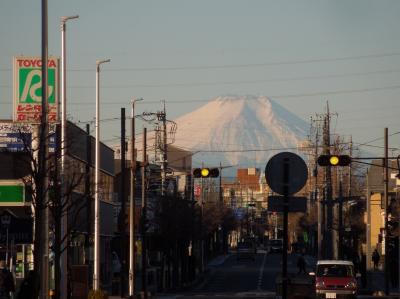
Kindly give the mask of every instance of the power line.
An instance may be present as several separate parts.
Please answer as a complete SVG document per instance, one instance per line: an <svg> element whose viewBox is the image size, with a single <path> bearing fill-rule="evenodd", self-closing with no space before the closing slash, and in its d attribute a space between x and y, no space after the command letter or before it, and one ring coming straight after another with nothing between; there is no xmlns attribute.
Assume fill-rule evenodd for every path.
<svg viewBox="0 0 400 299"><path fill-rule="evenodd" d="M319 96L334 95L354 93L372 92L373 91L400 89L400 85L394 85L390 86L375 87L360 89L339 90L333 91L327 91L323 92L323 91L311 93L284 94L270 95L267 97L271 98L295 98L306 97ZM184 100L174 100L166 101L167 104L174 104L197 103L195 102L202 103L209 102L211 99L202 99L194 100L196 99L188 99ZM122 102L116 102L115 100L112 102L103 102L102 105L127 105L130 103L125 100ZM71 105L93 105L92 103L88 103L92 100L87 100L79 99L75 98L75 100L81 100L77 103L71 103ZM147 101L142 103L143 105L154 104L158 104L161 102L158 100L145 100ZM10 103L0 103L0 105L3 104L10 105Z"/></svg>
<svg viewBox="0 0 400 299"><path fill-rule="evenodd" d="M346 61L351 60L360 60L364 59L377 58L399 56L400 52L394 52L390 53L381 53L362 55L331 58L308 59L271 62L248 64L215 65L202 66L198 65L179 66L165 67L133 67L107 68L102 72L117 72L142 71L140 72L149 71L170 71L177 70L175 71L188 70L199 70L220 69L243 68L261 67L268 66L302 64L328 62ZM92 72L94 68L70 68L68 72ZM11 68L0 68L0 71L11 71Z"/></svg>
<svg viewBox="0 0 400 299"><path fill-rule="evenodd" d="M364 142L360 144L357 145L360 146L367 145L376 141L378 141L384 139L384 137L378 137L380 138L375 138L369 141ZM400 131L393 133L389 135L389 137L392 136L399 134L400 134Z"/></svg>
<svg viewBox="0 0 400 299"><path fill-rule="evenodd" d="M270 66L282 65L301 64L342 61L355 60L374 58L387 57L396 56L400 55L399 51L392 53L374 54L364 55L352 56L332 58L326 58L303 60L282 61L274 62L259 63L249 64L243 64L221 65L215 65L201 66L197 65L185 66L161 67L124 68L110 68L106 70L110 72L121 71L169 71L174 70L178 71L183 70L201 70L220 69L243 68L261 67ZM75 69L71 69L71 71L94 71L91 69L83 69L79 70Z"/></svg>
<svg viewBox="0 0 400 299"><path fill-rule="evenodd" d="M367 72L361 72L338 74L323 75L307 76L298 77L280 78L276 78L257 80L241 80L237 81L203 82L179 83L151 84L136 84L114 85L105 85L101 88L110 89L116 89L138 87L147 87L151 88L158 87L173 87L196 86L208 86L227 85L248 84L252 84L272 82L298 81L307 80L316 80L338 78L350 77L355 76L363 76L379 74L383 74L396 73L400 72L400 70L396 69L390 70L383 70ZM70 85L69 88L74 89L91 89L95 87L91 85ZM0 87L11 87L11 85L7 85L3 84Z"/></svg>

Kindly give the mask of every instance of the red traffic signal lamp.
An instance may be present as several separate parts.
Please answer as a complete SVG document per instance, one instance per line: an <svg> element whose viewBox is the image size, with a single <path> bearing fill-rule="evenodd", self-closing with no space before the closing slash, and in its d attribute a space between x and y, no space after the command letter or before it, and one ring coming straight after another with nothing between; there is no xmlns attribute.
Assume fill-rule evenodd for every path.
<svg viewBox="0 0 400 299"><path fill-rule="evenodd" d="M214 178L219 177L219 169L217 168L196 168L193 170L193 174L194 178L210 178L208 177Z"/></svg>
<svg viewBox="0 0 400 299"><path fill-rule="evenodd" d="M320 166L348 166L351 162L351 157L347 155L320 155L317 161Z"/></svg>

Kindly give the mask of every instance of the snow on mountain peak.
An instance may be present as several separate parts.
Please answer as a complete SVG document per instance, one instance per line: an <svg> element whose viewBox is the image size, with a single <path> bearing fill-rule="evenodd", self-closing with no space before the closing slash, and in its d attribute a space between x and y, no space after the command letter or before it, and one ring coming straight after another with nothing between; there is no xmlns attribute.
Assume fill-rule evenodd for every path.
<svg viewBox="0 0 400 299"><path fill-rule="evenodd" d="M178 125L174 145L185 148L197 153L193 157L194 165L204 162L208 165L219 165L220 162L224 164L235 165L239 167L259 167L266 164L269 157L278 152L286 150L293 151L301 141L305 138L308 126L306 122L287 110L277 103L265 96L235 96L218 96L198 109L175 120Z"/></svg>

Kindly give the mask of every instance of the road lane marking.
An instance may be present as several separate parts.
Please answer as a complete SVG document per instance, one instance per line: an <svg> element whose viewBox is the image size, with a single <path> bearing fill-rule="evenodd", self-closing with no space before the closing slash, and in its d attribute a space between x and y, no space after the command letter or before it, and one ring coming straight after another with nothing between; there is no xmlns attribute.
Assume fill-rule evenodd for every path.
<svg viewBox="0 0 400 299"><path fill-rule="evenodd" d="M260 268L258 279L257 290L260 291L261 289L263 275L266 259L267 256L264 252L263 257L263 261Z"/></svg>

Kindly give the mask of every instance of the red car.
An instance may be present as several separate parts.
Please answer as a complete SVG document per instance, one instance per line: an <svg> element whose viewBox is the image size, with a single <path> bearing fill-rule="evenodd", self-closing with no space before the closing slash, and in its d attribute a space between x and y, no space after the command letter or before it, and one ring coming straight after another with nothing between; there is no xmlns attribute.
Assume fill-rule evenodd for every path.
<svg viewBox="0 0 400 299"><path fill-rule="evenodd" d="M310 275L315 276L315 287L316 297L320 299L353 298L357 298L357 278L359 275L354 273L354 266L351 261L337 260L321 260L317 262L316 272L311 272Z"/></svg>

